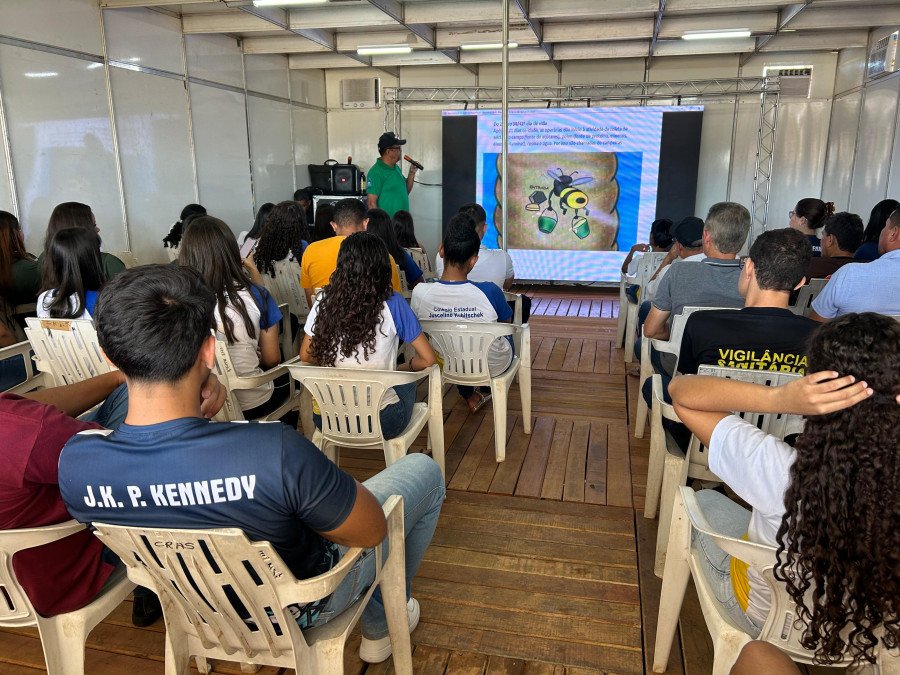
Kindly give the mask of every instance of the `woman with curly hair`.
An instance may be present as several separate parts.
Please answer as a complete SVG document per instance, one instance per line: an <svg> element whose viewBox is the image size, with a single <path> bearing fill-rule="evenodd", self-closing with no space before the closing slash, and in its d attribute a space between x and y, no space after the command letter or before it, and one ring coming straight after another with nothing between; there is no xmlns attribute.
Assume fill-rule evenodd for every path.
<svg viewBox="0 0 900 675"><path fill-rule="evenodd" d="M414 371L424 370L436 362L435 354L423 333L420 325L405 299L393 290L390 258L384 243L370 232L357 232L347 237L341 244L336 267L329 284L322 289L309 313L300 352L301 360L330 367L395 370L400 339L410 344L416 352L407 367ZM383 435L387 439L394 438L402 432L410 420L416 393L415 382L387 391L382 404L380 418ZM316 425L321 428L321 417L314 415Z"/></svg>
<svg viewBox="0 0 900 675"><path fill-rule="evenodd" d="M423 272L404 248L398 243L391 219L387 212L381 209L376 208L368 210L368 222L366 231L376 235L384 242L392 259L398 266L398 270L403 272L406 278L408 287L411 289L422 280Z"/></svg>
<svg viewBox="0 0 900 675"><path fill-rule="evenodd" d="M306 220L303 210L296 202L288 200L278 203L270 212L263 225L253 257L256 265L262 275L268 274L274 278L275 274L274 263L285 260L300 262L303 254L308 245L308 236Z"/></svg>
<svg viewBox="0 0 900 675"><path fill-rule="evenodd" d="M676 377L669 386L678 416L709 449L709 468L753 508L750 512L716 491L704 490L696 495L706 517L717 532L778 547L774 573L797 605L797 618L803 625L802 643L823 665L839 661L844 654L857 663L874 661L879 640L886 649L900 645L900 453L900 323L882 314L848 314L821 327L810 340L808 376L776 388L718 378L695 376ZM705 573L729 617L755 639L765 622L771 605L768 584L747 565L726 555L703 534L694 536ZM734 410L807 415L805 430L793 447L727 412Z"/></svg>
<svg viewBox="0 0 900 675"><path fill-rule="evenodd" d="M180 244L185 228L193 219L203 215L207 215L207 210L201 204L188 204L182 210L178 221L174 223L168 234L163 240L164 247L175 249L179 248Z"/></svg>
<svg viewBox="0 0 900 675"><path fill-rule="evenodd" d="M244 261L250 280L244 272L235 235L224 222L211 216L198 216L184 232L177 264L194 268L201 274L216 296L215 318L217 338L225 341L238 376L255 376L281 362L278 328L282 315L274 299L262 285L260 276L249 257ZM246 419L255 419L271 413L285 401L289 391L289 382L286 377L253 389L237 390L235 394Z"/></svg>

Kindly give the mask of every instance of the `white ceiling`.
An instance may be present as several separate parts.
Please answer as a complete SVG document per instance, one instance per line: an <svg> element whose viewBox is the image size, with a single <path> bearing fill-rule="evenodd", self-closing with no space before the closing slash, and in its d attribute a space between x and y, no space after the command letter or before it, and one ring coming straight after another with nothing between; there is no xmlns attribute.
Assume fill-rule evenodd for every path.
<svg viewBox="0 0 900 675"><path fill-rule="evenodd" d="M708 54L743 54L746 58L755 52L827 51L866 46L870 28L900 24L900 4L895 0L809 0L792 4L779 0L510 0L510 40L520 45L510 51L510 61L565 61L583 59ZM500 51L459 51L463 43L501 42L502 3L495 0L336 0L303 8L255 8L249 0L100 0L103 7L157 7L180 14L185 34L222 33L241 38L245 54L289 54L291 68L330 68L366 65L385 66L458 63L474 71L479 63L499 62ZM753 32L751 38L687 41L680 39L685 31L747 29ZM410 55L359 57L355 51L360 46L407 44L414 48Z"/></svg>

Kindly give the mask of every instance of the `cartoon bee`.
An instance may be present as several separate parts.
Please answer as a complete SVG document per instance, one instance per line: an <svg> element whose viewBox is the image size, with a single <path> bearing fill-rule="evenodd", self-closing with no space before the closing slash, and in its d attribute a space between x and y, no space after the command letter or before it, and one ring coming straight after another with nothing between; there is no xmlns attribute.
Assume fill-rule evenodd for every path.
<svg viewBox="0 0 900 675"><path fill-rule="evenodd" d="M560 168L548 170L547 175L554 181L549 196L541 191L535 191L529 198L529 204L525 206L527 210L538 211L543 202L547 201L547 206L538 218L538 228L542 233L549 234L555 229L559 218L552 205L553 197L557 197L558 207L563 215L567 215L569 210L574 211L570 228L579 239L585 239L590 233L587 217L579 215L579 211L584 210L585 215L590 215L587 206L589 199L586 193L574 186L587 184L594 180L592 176L584 175L576 178L577 170L567 174Z"/></svg>

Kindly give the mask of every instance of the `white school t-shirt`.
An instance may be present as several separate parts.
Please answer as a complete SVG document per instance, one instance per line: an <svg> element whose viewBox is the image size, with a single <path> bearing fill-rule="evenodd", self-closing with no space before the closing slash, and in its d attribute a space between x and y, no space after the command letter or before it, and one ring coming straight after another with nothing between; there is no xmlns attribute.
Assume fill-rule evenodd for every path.
<svg viewBox="0 0 900 675"><path fill-rule="evenodd" d="M514 278L514 270L511 256L505 251L501 249L489 249L482 245L478 252L478 258L473 268L467 275L469 281L478 282L491 282L502 289L507 280ZM444 261L439 252L435 256L435 275L438 277L442 276L444 268Z"/></svg>
<svg viewBox="0 0 900 675"><path fill-rule="evenodd" d="M753 508L747 534L749 541L778 547L776 536L785 513L784 495L790 483L790 469L796 457L794 449L783 441L766 433L735 415L722 418L713 431L709 447L709 468ZM746 614L759 626L764 626L771 604L769 588L763 578L752 568L747 569L750 590Z"/></svg>
<svg viewBox="0 0 900 675"><path fill-rule="evenodd" d="M512 316L512 311L501 289L495 284L488 282L462 281L458 282L438 280L432 283L420 283L413 289L411 303L412 310L420 320L439 320L460 321L470 323L491 323L499 321L508 321ZM512 342L504 337L493 341L488 356L488 365L491 376L495 377L505 371L511 364L513 357Z"/></svg>
<svg viewBox="0 0 900 675"><path fill-rule="evenodd" d="M342 368L356 368L374 370L396 370L399 341L412 342L422 333L421 325L405 299L395 291L383 304L379 324L375 332L375 347L366 360L363 350L358 346L350 357L346 358L339 352L334 366ZM318 295L308 315L304 330L312 339L320 302ZM382 408L400 401L393 389L389 388L382 401ZM321 293L327 293L330 287L326 286Z"/></svg>

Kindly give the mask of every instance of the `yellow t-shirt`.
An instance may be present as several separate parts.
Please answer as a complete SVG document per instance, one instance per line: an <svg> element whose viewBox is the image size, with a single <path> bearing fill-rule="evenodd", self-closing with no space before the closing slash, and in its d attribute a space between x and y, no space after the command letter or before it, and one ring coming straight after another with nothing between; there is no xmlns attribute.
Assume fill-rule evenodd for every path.
<svg viewBox="0 0 900 675"><path fill-rule="evenodd" d="M335 236L315 242L309 245L303 254L301 265L301 287L310 290L324 287L330 282L330 278L336 267L339 249L345 236ZM401 292L401 287L397 265L392 263L392 285L395 291Z"/></svg>

